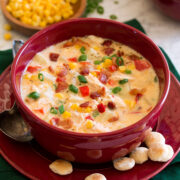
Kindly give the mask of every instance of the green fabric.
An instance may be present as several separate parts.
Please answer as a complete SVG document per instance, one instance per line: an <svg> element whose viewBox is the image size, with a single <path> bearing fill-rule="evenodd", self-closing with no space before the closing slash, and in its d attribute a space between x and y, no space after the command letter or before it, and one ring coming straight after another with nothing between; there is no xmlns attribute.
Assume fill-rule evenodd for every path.
<svg viewBox="0 0 180 180"><path fill-rule="evenodd" d="M167 180L171 179L175 180L180 178L180 152L176 157L171 163L168 167L167 167L161 172L159 174L152 178L152 180ZM5 180L3 179L12 180L23 180L28 179L22 175L13 168L1 157L0 158L0 179ZM5 68L12 62L12 50L7 50L5 51L0 51L0 73L2 73ZM160 47L161 50L165 56L169 65L169 67L171 71L177 78L180 82L180 76L174 66L170 59L163 49ZM145 33L145 31L139 22L135 19L134 19L127 22L125 23L136 28Z"/></svg>

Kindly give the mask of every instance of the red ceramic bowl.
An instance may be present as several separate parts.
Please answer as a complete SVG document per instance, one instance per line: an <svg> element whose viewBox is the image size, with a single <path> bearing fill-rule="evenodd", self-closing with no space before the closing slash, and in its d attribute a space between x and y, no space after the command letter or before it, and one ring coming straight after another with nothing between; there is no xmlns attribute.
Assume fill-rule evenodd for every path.
<svg viewBox="0 0 180 180"><path fill-rule="evenodd" d="M162 12L171 17L175 19L180 21L180 0L153 0L155 4Z"/></svg>
<svg viewBox="0 0 180 180"><path fill-rule="evenodd" d="M95 18L88 18L84 19L75 19L53 25L37 33L28 40L18 53L13 62L11 75L13 91L15 98L24 118L29 124L31 126L33 135L40 145L50 152L62 158L83 163L101 163L106 162L118 157L125 155L141 143L148 128L152 127L156 124L158 117L166 99L168 93L170 82L170 73L165 59L158 47L145 35L136 29L124 24L115 21ZM161 96L159 101L155 108L144 118L136 123L124 129L106 133L90 134L72 132L60 129L49 124L39 118L28 109L21 98L20 89L21 76L27 64L37 52L38 52L53 44L63 41L72 37L73 36L78 36L93 35L91 34L105 38L109 38L127 45L139 52L151 62L159 77L161 86Z"/></svg>

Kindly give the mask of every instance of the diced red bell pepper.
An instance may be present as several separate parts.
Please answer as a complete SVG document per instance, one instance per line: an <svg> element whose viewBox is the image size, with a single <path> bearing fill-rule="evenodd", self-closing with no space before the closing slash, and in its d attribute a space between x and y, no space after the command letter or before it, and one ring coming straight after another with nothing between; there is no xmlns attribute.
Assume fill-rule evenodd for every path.
<svg viewBox="0 0 180 180"><path fill-rule="evenodd" d="M78 62L82 65L91 65L91 63L89 62Z"/></svg>
<svg viewBox="0 0 180 180"><path fill-rule="evenodd" d="M114 86L115 85L115 81L111 79L109 79L108 82L109 85Z"/></svg>
<svg viewBox="0 0 180 180"><path fill-rule="evenodd" d="M59 54L55 53L50 53L49 56L50 60L53 61L57 61L57 60L59 56Z"/></svg>
<svg viewBox="0 0 180 180"><path fill-rule="evenodd" d="M150 66L151 66L149 62L145 60L134 60L135 65L136 69L140 71L150 68Z"/></svg>
<svg viewBox="0 0 180 180"><path fill-rule="evenodd" d="M54 117L50 119L50 124L56 126L59 124L60 119L55 117Z"/></svg>
<svg viewBox="0 0 180 180"><path fill-rule="evenodd" d="M138 93L135 98L136 104L142 96L142 94Z"/></svg>
<svg viewBox="0 0 180 180"><path fill-rule="evenodd" d="M101 103L97 105L98 110L100 113L104 113L106 108L106 107Z"/></svg>
<svg viewBox="0 0 180 180"><path fill-rule="evenodd" d="M59 75L56 79L56 82L65 82L66 78L64 77L59 77Z"/></svg>
<svg viewBox="0 0 180 180"><path fill-rule="evenodd" d="M114 72L118 69L116 65L112 65L108 68L110 72Z"/></svg>
<svg viewBox="0 0 180 180"><path fill-rule="evenodd" d="M78 61L76 57L72 57L74 58L69 58L68 61L75 62L77 62Z"/></svg>
<svg viewBox="0 0 180 180"><path fill-rule="evenodd" d="M84 118L86 119L95 120L89 115Z"/></svg>
<svg viewBox="0 0 180 180"><path fill-rule="evenodd" d="M89 96L89 87L87 86L83 86L79 87L81 93L83 97L88 96Z"/></svg>
<svg viewBox="0 0 180 180"><path fill-rule="evenodd" d="M60 80L60 83L59 81L56 89L56 93L60 92L68 88L68 83L64 82L66 81L62 82Z"/></svg>
<svg viewBox="0 0 180 180"><path fill-rule="evenodd" d="M44 109L42 108L38 109L34 109L34 111L39 113L44 114Z"/></svg>
<svg viewBox="0 0 180 180"><path fill-rule="evenodd" d="M27 69L28 72L33 73L39 70L40 68L41 70L41 66L29 66Z"/></svg>

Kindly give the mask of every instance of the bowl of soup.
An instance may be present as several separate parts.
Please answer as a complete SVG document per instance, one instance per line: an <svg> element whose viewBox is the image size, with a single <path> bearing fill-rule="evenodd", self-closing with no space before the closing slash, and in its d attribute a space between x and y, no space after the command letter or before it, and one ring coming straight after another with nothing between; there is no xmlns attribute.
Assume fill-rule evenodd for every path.
<svg viewBox="0 0 180 180"><path fill-rule="evenodd" d="M158 47L145 35L137 30L127 25L117 22L109 20L93 18L88 18L84 19L75 19L53 25L37 33L28 40L18 53L13 62L11 76L14 95L23 117L31 127L32 134L40 145L50 152L59 157L70 161L74 161L84 163L102 163L126 155L142 142L148 129L154 127L167 96L170 82L170 73L165 59Z"/></svg>

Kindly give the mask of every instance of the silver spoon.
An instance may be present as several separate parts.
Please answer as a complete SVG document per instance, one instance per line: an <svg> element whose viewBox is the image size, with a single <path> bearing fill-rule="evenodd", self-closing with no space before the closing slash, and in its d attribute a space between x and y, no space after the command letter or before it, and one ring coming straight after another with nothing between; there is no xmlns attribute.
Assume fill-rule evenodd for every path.
<svg viewBox="0 0 180 180"><path fill-rule="evenodd" d="M30 132L30 128L28 124L24 121L15 103L14 104L11 109L0 114L0 128L1 132L2 132L9 137L17 141L24 142L25 142L29 141L33 139L33 137ZM21 40L14 40L13 43L13 57L15 57L18 51L22 46L25 43Z"/></svg>

